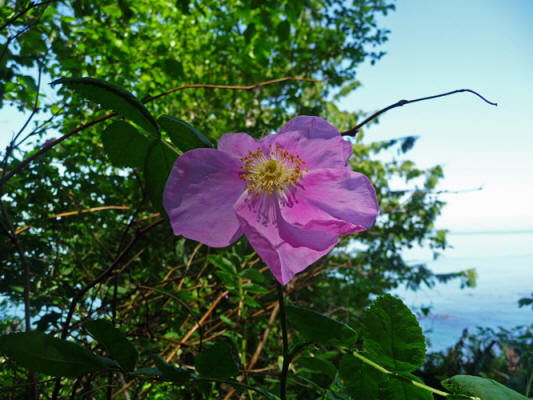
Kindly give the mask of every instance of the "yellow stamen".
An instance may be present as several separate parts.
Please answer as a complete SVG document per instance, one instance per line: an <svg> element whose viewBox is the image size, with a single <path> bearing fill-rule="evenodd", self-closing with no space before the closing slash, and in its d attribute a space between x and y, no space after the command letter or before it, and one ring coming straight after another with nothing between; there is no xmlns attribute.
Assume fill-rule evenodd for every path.
<svg viewBox="0 0 533 400"><path fill-rule="evenodd" d="M256 152L249 151L247 156L241 158L241 168L246 172L239 176L247 182L247 188L249 192L255 192L256 194L265 193L271 195L278 191L283 192L294 185L303 175L303 173L309 171L302 165L306 163L297 155L296 156L276 146L274 150L270 147L269 152L265 153L262 149L258 148Z"/></svg>

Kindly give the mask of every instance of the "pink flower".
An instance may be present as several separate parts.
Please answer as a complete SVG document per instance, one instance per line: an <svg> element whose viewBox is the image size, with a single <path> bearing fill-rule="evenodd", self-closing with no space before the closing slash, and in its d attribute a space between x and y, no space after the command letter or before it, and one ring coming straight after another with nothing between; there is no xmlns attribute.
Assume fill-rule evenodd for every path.
<svg viewBox="0 0 533 400"><path fill-rule="evenodd" d="M286 285L292 277L329 252L336 244L339 236L362 231L371 227L378 212L377 200L374 189L366 176L352 171L347 161L352 153L351 144L342 139L337 129L319 117L300 116L291 120L276 134L265 137L257 142L246 133L226 134L219 139L217 150L204 148L188 151L177 159L170 174L164 191L163 202L175 235L181 235L213 247L224 247L234 242L244 233L253 247L281 284Z"/></svg>

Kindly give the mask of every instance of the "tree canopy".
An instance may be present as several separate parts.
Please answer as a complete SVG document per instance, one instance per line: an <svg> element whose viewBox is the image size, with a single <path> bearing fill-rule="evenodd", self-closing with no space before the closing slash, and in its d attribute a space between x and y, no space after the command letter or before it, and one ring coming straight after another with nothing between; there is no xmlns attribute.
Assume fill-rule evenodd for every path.
<svg viewBox="0 0 533 400"><path fill-rule="evenodd" d="M272 275L244 238L226 249L213 249L173 234L156 193L165 182L172 161L190 148L210 145L226 132L247 132L257 138L276 131L294 115L315 115L326 119L341 131L354 126L364 111L339 109L336 101L357 88L357 66L364 61L377 61L383 54L379 47L387 38L387 30L377 25L377 17L395 9L391 2L382 0L325 0L131 1L78 1L10 2L0 9L0 105L16 107L28 116L28 123L3 152L2 179L45 146L48 150L1 184L0 293L7 318L2 319L2 334L21 330L21 316L10 307L27 303L33 329L65 339L72 338L104 353L121 364L146 368L136 377L128 374L104 375L88 370L86 375L72 380L39 379L39 390L53 398L110 398L115 395L127 398L229 398L238 387L223 382L231 376L244 385L276 386L271 373L275 367L280 331L271 324L279 312ZM423 265L411 265L402 257L402 250L425 242L437 252L447 247L446 232L435 229L434 222L444 204L434 190L443 173L440 165L423 171L405 157L417 138L405 137L385 142L363 143L363 131L353 141L352 167L368 176L376 189L381 211L375 226L365 233L343 237L337 249L301 274L287 289L291 301L343 321L347 329L360 328L362 316L372 297L407 282L412 288L458 277L471 284L469 273L435 275ZM339 354L314 358L314 350L305 350L298 366L303 372L299 381L290 383L298 398L311 398L344 391L342 383L332 381ZM194 385L152 384L149 378L154 365L176 383L194 367L201 375L215 374L215 381L196 381ZM0 374L4 387L22 394L25 374L9 361ZM148 114L135 119L110 116L108 103L123 108L146 109ZM136 355L126 343L117 349L106 345L105 337L126 335L142 352ZM169 146L150 147L150 162L134 157L160 134ZM135 132L127 148L113 136ZM70 136L48 149L45 139ZM45 82L61 79L54 89L43 87ZM49 343L35 331L33 341ZM129 100L114 84L133 95ZM96 369L99 362L86 355ZM344 364L359 362L350 358Z"/></svg>

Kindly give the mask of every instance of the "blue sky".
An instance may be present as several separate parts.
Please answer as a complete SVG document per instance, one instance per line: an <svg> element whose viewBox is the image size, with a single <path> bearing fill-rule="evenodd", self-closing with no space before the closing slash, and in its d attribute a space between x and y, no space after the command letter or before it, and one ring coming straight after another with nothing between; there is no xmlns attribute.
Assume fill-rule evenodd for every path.
<svg viewBox="0 0 533 400"><path fill-rule="evenodd" d="M511 230L533 230L533 88L533 42L530 37L533 32L533 0L448 0L444 1L422 0L398 0L396 11L379 19L380 25L391 30L389 41L382 48L388 53L373 66L366 64L359 68L357 77L364 85L341 102L341 107L348 110L376 110L403 98L410 99L462 88L470 88L497 102L499 107L489 106L471 94L461 94L395 109L382 116L379 124L366 129L365 141L386 139L408 135L417 135L421 137L408 156L421 167L429 167L438 163L444 165L445 177L439 189L460 190L484 186L482 191L443 195L448 204L436 227L462 231ZM0 112L0 146L4 148L14 127L20 126L23 118L7 108Z"/></svg>
<svg viewBox="0 0 533 400"><path fill-rule="evenodd" d="M365 65L359 69L357 77L364 85L340 103L342 108L350 110L376 110L403 98L411 99L462 88L471 88L498 103L498 107L489 106L471 94L459 94L427 102L412 104L390 111L382 116L379 124L366 128L365 141L386 139L408 135L421 136L415 147L407 156L424 168L438 163L444 166L445 177L439 189L460 190L485 186L482 191L444 195L447 205L436 227L460 231L513 230L533 230L533 60L533 1L527 0L450 0L444 1L398 0L396 11L380 19L380 25L391 30L389 40L382 48L388 53L373 66Z"/></svg>

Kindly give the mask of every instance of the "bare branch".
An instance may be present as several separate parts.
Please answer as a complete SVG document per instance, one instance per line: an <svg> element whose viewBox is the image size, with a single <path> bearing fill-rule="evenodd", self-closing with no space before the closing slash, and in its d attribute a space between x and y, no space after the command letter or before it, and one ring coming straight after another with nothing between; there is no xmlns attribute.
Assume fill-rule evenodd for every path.
<svg viewBox="0 0 533 400"><path fill-rule="evenodd" d="M355 127L341 133L341 135L351 136L355 136L358 132L360 128L376 118L380 115L394 108L400 107L408 104L432 99L446 96L454 94L463 92L467 92L472 93L477 96L490 105L497 106L497 103L492 102L488 100L484 97L478 93L470 89L460 89L440 94L411 100L401 100L380 110L373 114Z"/></svg>

